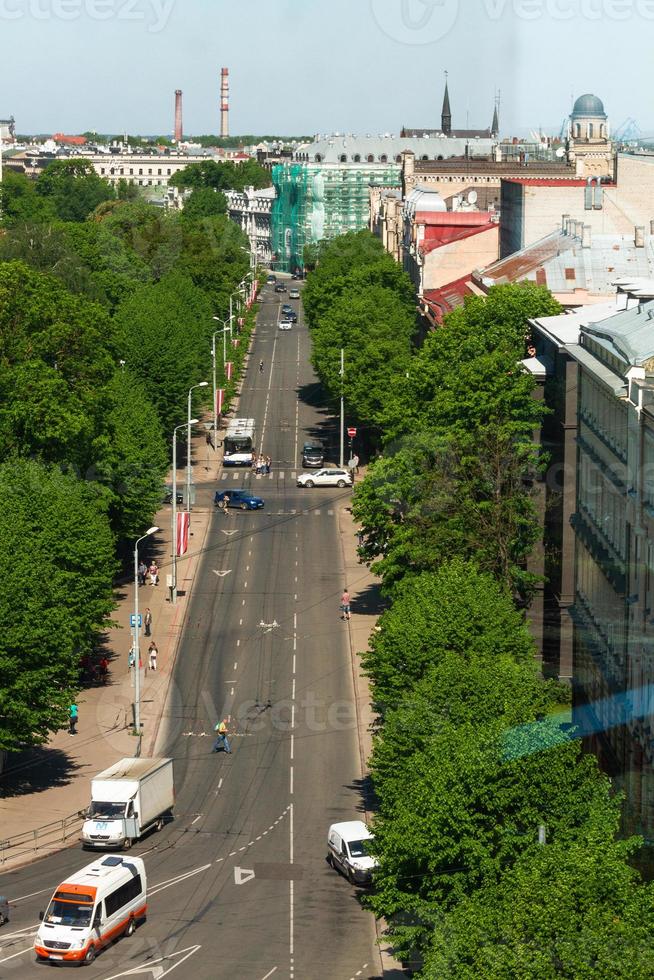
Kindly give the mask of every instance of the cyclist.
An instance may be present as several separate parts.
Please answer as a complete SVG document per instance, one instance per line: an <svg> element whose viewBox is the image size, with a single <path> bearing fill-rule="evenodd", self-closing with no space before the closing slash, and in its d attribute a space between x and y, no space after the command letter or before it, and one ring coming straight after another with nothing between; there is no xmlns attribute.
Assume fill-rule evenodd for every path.
<svg viewBox="0 0 654 980"><path fill-rule="evenodd" d="M264 369L264 362L262 358L259 363L259 369L260 373L262 373Z"/></svg>

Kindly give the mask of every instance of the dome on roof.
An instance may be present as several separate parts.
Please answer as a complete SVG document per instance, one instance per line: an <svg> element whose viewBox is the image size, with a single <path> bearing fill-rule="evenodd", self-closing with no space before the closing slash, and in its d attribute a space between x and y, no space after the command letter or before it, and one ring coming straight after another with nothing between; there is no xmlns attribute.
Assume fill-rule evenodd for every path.
<svg viewBox="0 0 654 980"><path fill-rule="evenodd" d="M572 117L586 117L590 116L607 118L602 101L595 95L588 93L576 98L572 112Z"/></svg>
<svg viewBox="0 0 654 980"><path fill-rule="evenodd" d="M440 194L436 191L418 187L411 192L406 199L406 203L412 211L431 212L443 212L447 210L446 204Z"/></svg>

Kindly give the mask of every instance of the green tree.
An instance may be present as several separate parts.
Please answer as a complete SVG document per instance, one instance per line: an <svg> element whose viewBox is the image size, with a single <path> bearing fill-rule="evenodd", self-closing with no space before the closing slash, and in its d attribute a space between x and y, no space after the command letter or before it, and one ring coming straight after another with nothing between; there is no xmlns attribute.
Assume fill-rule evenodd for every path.
<svg viewBox="0 0 654 980"><path fill-rule="evenodd" d="M0 186L0 212L3 227L12 226L28 225L32 227L38 223L48 221L54 217L54 211L51 201L45 199L37 193L34 182L23 175L5 168Z"/></svg>
<svg viewBox="0 0 654 980"><path fill-rule="evenodd" d="M113 199L115 194L110 184L97 174L91 162L82 158L66 160L56 160L47 166L36 182L36 192L50 201L57 217L65 221L84 221L101 202Z"/></svg>
<svg viewBox="0 0 654 980"><path fill-rule="evenodd" d="M209 369L209 338L213 324L211 304L204 293L194 285L190 279L175 272L154 284L143 286L121 304L114 316L122 355L128 369L141 379L148 397L156 407L167 438L185 416L188 390L191 385L203 379Z"/></svg>
<svg viewBox="0 0 654 980"><path fill-rule="evenodd" d="M89 466L92 440L96 430L100 390L114 372L113 331L103 308L70 294L59 282L30 269L19 261L0 265L0 445L4 453L33 454L46 461L64 460L81 468Z"/></svg>
<svg viewBox="0 0 654 980"><path fill-rule="evenodd" d="M209 160L190 165L179 171L171 177L170 183L180 188L212 188L219 191L232 190L243 191L245 187L252 186L257 190L271 185L271 173L252 159L240 163L229 161L221 163Z"/></svg>
<svg viewBox="0 0 654 980"><path fill-rule="evenodd" d="M227 214L227 201L223 193L207 187L200 187L193 190L184 206L183 215L187 220L195 220Z"/></svg>
<svg viewBox="0 0 654 980"><path fill-rule="evenodd" d="M143 383L127 367L118 369L104 391L106 411L103 417L103 431L96 441L94 448L98 461L94 476L111 491L109 514L112 528L119 542L131 542L150 524L161 503L162 488L168 467L168 452L160 418L152 401L147 397Z"/></svg>
<svg viewBox="0 0 654 980"><path fill-rule="evenodd" d="M451 912L437 919L421 975L426 980L438 980L446 976L455 980L513 980L517 977L528 977L532 980L648 980L654 973L654 954L650 940L654 925L654 885L644 884L629 864L639 841L617 841L618 817L616 806L602 819L591 819L574 838L531 849L519 858L498 883L492 883L464 899Z"/></svg>
<svg viewBox="0 0 654 980"><path fill-rule="evenodd" d="M113 607L111 581L115 568L112 537L103 507L103 496L93 484L81 482L61 471L24 460L0 464L0 493L4 502L0 518L0 614L3 626L0 636L0 749L11 750L45 742L50 734L65 724L68 706L77 692L80 656L91 651Z"/></svg>
<svg viewBox="0 0 654 980"><path fill-rule="evenodd" d="M443 564L436 572L404 577L398 586L391 607L380 616L379 630L372 634L369 651L362 656L362 665L372 681L375 702L384 706L398 703L412 687L447 654L456 654L461 661L481 655L489 660L505 656L524 663L532 663L534 645L523 618L492 574L480 572L472 562L455 559Z"/></svg>

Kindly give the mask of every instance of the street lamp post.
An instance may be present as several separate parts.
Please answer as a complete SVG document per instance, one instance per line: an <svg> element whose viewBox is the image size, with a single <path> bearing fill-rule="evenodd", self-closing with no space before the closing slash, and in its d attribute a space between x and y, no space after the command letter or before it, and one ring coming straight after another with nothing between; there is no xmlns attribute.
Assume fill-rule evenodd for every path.
<svg viewBox="0 0 654 980"><path fill-rule="evenodd" d="M141 541L158 531L159 527L153 526L142 536L136 541L134 549L134 625L133 629L134 633L133 646L135 661L134 665L135 675L134 718L134 723L136 734L140 736L141 732L140 711L140 688L141 684L140 663L138 609L138 591L139 587L138 574L138 547Z"/></svg>
<svg viewBox="0 0 654 980"><path fill-rule="evenodd" d="M188 429L187 440L187 471L186 488L187 492L186 507L187 512L190 512L191 480L191 428L192 422L191 418L192 404L192 393L195 389L208 386L208 381L203 381L191 387L188 393L187 420Z"/></svg>
<svg viewBox="0 0 654 980"><path fill-rule="evenodd" d="M177 600L177 455L176 448L177 430L188 427L188 422L175 427L173 435L172 466L173 470L172 481L172 591L171 600L174 605ZM194 419L189 423L192 425L197 424L198 419Z"/></svg>
<svg viewBox="0 0 654 980"><path fill-rule="evenodd" d="M213 441L214 447L214 451L217 451L217 418L218 414L216 400L216 346L215 342L216 336L221 332L223 336L223 372L224 372L226 360L226 335L228 330L231 337L231 320L221 320L218 316L213 316L213 319L223 324L223 329L213 332L212 336L213 386L213 407L214 423L213 427L214 433L214 437Z"/></svg>

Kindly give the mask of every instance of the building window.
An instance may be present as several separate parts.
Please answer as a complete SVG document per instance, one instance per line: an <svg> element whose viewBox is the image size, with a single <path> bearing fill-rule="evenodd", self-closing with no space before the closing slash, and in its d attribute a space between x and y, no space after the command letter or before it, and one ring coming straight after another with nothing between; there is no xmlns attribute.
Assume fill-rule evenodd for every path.
<svg viewBox="0 0 654 980"><path fill-rule="evenodd" d="M388 159L387 155L386 154L382 154L380 157L380 162L385 163L387 163Z"/></svg>
<svg viewBox="0 0 654 980"><path fill-rule="evenodd" d="M339 161L342 163L346 163L347 161L347 157L345 154L341 154L339 158Z"/></svg>
<svg viewBox="0 0 654 980"><path fill-rule="evenodd" d="M580 138L581 136L581 125L578 123L576 123L574 128L574 132L575 138Z"/></svg>
<svg viewBox="0 0 654 980"><path fill-rule="evenodd" d="M358 163L361 161L361 157L360 154L355 154L353 158L354 162Z"/></svg>
<svg viewBox="0 0 654 980"><path fill-rule="evenodd" d="M421 160L424 161L428 161L428 155L424 154L421 156Z"/></svg>
<svg viewBox="0 0 654 980"><path fill-rule="evenodd" d="M161 176L162 174L162 168L158 168L158 175Z"/></svg>
<svg viewBox="0 0 654 980"><path fill-rule="evenodd" d="M374 161L374 155L370 154L367 157L367 162L369 163L373 163Z"/></svg>
<svg viewBox="0 0 654 980"><path fill-rule="evenodd" d="M588 126L588 136L589 138L593 138L594 132L594 127L593 123L589 123Z"/></svg>

